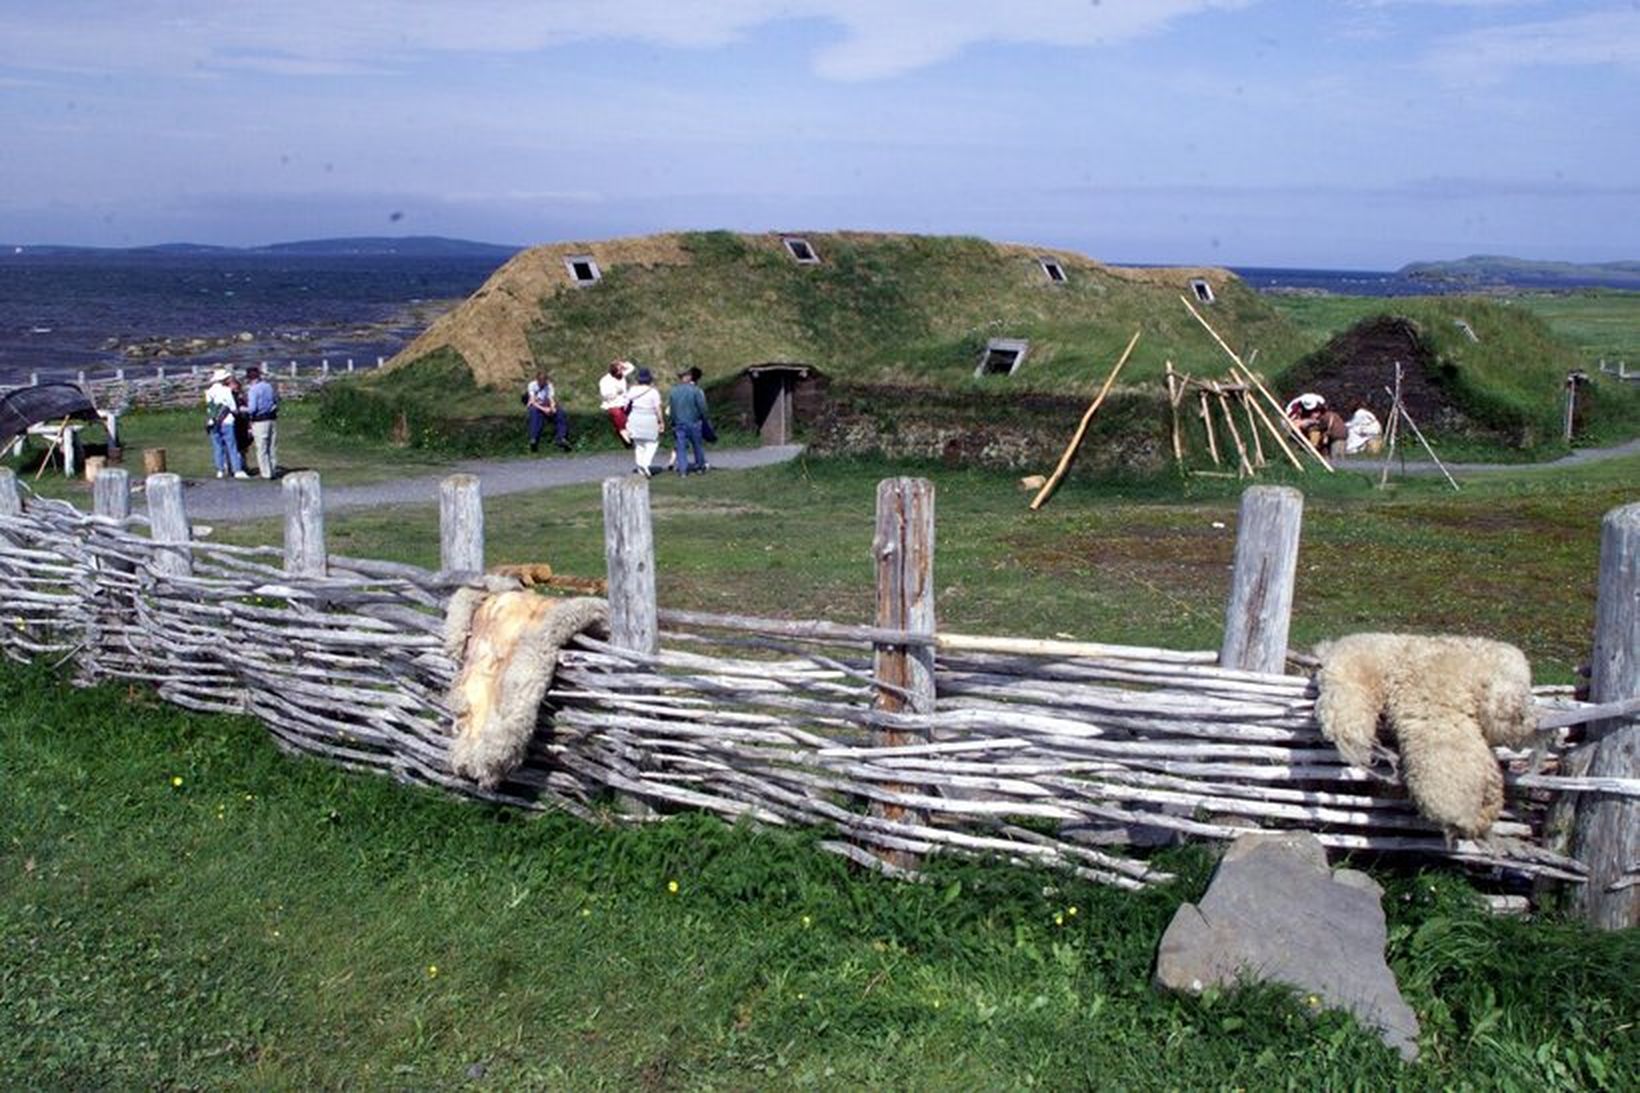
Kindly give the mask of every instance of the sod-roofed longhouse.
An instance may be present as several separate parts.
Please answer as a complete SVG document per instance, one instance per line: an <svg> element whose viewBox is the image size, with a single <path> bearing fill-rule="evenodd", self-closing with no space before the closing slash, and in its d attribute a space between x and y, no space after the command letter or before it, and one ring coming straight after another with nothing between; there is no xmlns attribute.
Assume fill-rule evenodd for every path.
<svg viewBox="0 0 1640 1093"><path fill-rule="evenodd" d="M1294 359L1299 346L1291 327L1230 272L1218 269L1115 267L1066 250L954 237L864 233L780 232L741 234L720 231L543 245L518 253L475 293L389 362L389 372L454 352L482 387L513 390L538 366L551 372L572 411L593 400L597 379L613 358L630 358L666 378L691 365L703 368L708 386L755 366L777 362L813 367L840 384L863 382L1003 393L1016 390L1078 394L1095 390L1135 328L1146 332L1123 376L1124 385L1157 380L1168 358L1184 370L1221 366L1217 351L1178 300L1182 294L1207 311L1219 332L1244 351L1260 347L1265 361ZM1027 344L1016 368L976 376L993 342Z"/></svg>

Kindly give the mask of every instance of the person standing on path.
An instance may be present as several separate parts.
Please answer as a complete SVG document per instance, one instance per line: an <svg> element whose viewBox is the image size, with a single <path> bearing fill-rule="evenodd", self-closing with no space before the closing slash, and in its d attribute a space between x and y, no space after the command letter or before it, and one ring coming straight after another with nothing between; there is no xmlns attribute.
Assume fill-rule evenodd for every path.
<svg viewBox="0 0 1640 1093"><path fill-rule="evenodd" d="M546 371L538 371L527 388L526 397L528 408L529 451L537 452L540 438L549 417L554 421L554 442L562 451L569 451L571 447L567 439L567 414L556 401L554 387Z"/></svg>
<svg viewBox="0 0 1640 1093"><path fill-rule="evenodd" d="M219 367L213 371L205 394L206 430L211 440L217 479L223 478L230 469L235 478L244 479L250 476L245 472L235 437L235 424L238 405L230 382L234 377L230 368Z"/></svg>
<svg viewBox="0 0 1640 1093"><path fill-rule="evenodd" d="M627 428L625 408L628 400L628 377L635 367L630 361L618 359L611 362L605 375L599 380L600 406L609 416L616 433L624 445L631 446L632 442Z"/></svg>
<svg viewBox="0 0 1640 1093"><path fill-rule="evenodd" d="M627 430L632 440L635 460L635 472L649 477L652 473L651 466L664 425L664 411L660 394L653 386L653 373L647 368L639 368L636 373L636 383L627 392L628 399L625 405Z"/></svg>
<svg viewBox="0 0 1640 1093"><path fill-rule="evenodd" d="M670 390L668 400L675 438L675 468L680 477L705 471L706 467L703 439L703 427L707 414L705 395L695 381L694 369L686 369L678 373L678 381ZM688 453L688 466L685 459L686 449Z"/></svg>
<svg viewBox="0 0 1640 1093"><path fill-rule="evenodd" d="M276 421L279 401L276 389L269 378L263 375L259 367L247 368L246 379L250 382L246 393L246 409L250 424L251 437L259 475L264 479L273 479L277 473L277 442Z"/></svg>

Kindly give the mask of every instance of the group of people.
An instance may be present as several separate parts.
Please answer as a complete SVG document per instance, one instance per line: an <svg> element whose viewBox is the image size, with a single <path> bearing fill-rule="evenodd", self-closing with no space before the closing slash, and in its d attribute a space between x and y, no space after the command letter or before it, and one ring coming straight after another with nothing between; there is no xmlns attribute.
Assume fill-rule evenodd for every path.
<svg viewBox="0 0 1640 1093"><path fill-rule="evenodd" d="M206 416L205 428L211 442L216 477L220 479L231 473L235 479L250 478L245 468L245 451L253 450L259 477L272 480L278 472L277 455L277 419L279 399L275 386L257 366L247 367L243 383L228 366L219 366L212 372L204 397Z"/></svg>
<svg viewBox="0 0 1640 1093"><path fill-rule="evenodd" d="M705 472L710 469L703 444L716 438L709 419L706 397L699 384L703 374L698 367L682 369L663 401L652 370L623 359L613 360L599 382L600 406L609 417L616 435L634 451L634 473L652 476L655 456L670 419L674 445L668 466L680 476Z"/></svg>
<svg viewBox="0 0 1640 1093"><path fill-rule="evenodd" d="M1286 405L1286 413L1314 448L1323 455L1332 455L1342 445L1342 454L1376 453L1381 445L1382 426L1376 415L1361 400L1355 403L1350 417L1346 418L1329 407L1324 397L1313 392L1299 395Z"/></svg>

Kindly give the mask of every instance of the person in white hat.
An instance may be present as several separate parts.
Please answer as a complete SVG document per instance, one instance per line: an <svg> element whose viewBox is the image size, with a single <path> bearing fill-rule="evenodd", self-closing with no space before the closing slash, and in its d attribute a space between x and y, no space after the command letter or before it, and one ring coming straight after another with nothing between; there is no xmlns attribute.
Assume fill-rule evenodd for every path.
<svg viewBox="0 0 1640 1093"><path fill-rule="evenodd" d="M230 469L235 478L242 479L248 478L235 437L235 416L238 410L236 398L228 383L234 375L229 367L219 366L212 373L205 393L206 431L211 440L217 479L223 478Z"/></svg>

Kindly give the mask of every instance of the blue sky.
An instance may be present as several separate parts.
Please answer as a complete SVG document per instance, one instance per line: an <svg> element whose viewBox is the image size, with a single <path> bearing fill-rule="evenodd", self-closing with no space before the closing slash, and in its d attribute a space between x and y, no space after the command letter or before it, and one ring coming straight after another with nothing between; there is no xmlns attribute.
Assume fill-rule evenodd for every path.
<svg viewBox="0 0 1640 1093"><path fill-rule="evenodd" d="M522 244L686 228L817 230L844 228L953 233L1068 247L1108 261L1375 268L1480 252L1584 261L1640 257L1640 0L785 0L546 2L0 0L0 241L131 245L180 240L238 245L335 235L436 234Z"/></svg>

